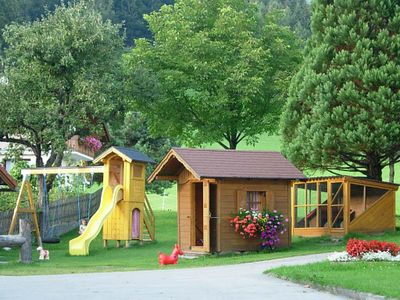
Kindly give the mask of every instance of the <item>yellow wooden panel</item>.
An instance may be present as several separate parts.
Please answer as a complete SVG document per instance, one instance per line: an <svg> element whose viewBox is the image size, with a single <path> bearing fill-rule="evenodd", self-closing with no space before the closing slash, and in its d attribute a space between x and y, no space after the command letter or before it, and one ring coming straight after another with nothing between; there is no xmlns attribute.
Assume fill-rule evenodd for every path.
<svg viewBox="0 0 400 300"><path fill-rule="evenodd" d="M391 191L383 198L379 201L375 202L372 206L359 216L352 221L349 226L349 232L379 232L387 230L395 230L395 216L394 212L395 200L395 192Z"/></svg>

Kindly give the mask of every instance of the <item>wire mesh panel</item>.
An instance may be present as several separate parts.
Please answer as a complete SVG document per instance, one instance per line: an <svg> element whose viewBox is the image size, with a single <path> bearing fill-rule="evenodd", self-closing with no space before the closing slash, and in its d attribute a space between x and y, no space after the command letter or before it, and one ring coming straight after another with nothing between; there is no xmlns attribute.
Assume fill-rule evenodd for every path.
<svg viewBox="0 0 400 300"><path fill-rule="evenodd" d="M59 200L50 203L45 228L41 228L43 236L58 236L68 232L79 226L80 218L90 219L90 218L97 210L100 204L102 191L100 190L92 194L93 195L87 194L79 197L79 206L77 197ZM7 234L9 229L13 214L13 210L0 212L0 234ZM23 218L29 220L32 225L32 221L31 214L20 214L18 218ZM39 217L40 219L42 214L39 211ZM40 221L39 224L43 224Z"/></svg>

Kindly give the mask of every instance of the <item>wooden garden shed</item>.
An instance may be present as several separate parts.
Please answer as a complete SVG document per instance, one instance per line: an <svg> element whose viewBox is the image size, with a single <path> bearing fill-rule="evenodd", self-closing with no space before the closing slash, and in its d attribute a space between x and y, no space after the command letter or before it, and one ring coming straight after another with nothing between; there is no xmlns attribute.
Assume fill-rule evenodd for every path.
<svg viewBox="0 0 400 300"><path fill-rule="evenodd" d="M278 152L262 151L212 150L200 149L172 148L156 168L149 178L150 182L156 179L163 180L172 180L177 182L178 200L178 241L181 248L186 251L201 252L222 252L258 250L260 246L260 240L243 240L232 228L229 221L240 208L254 209L261 210L265 208L278 210L289 217L290 211L290 188L292 179L306 179L303 174ZM291 241L290 226L287 232L282 236L280 246L289 246Z"/></svg>
<svg viewBox="0 0 400 300"><path fill-rule="evenodd" d="M313 178L294 181L292 185L292 234L300 236L320 236L325 235L338 236L342 236L350 232L359 232L366 233L381 232L389 230L395 230L396 223L395 208L396 192L399 185L362 178L358 178L345 176Z"/></svg>

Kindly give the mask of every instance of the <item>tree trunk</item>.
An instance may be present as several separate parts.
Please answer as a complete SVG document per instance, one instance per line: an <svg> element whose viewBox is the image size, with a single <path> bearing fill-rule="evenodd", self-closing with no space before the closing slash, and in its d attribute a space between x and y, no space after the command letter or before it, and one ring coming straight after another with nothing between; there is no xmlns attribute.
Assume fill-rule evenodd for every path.
<svg viewBox="0 0 400 300"><path fill-rule="evenodd" d="M367 167L367 178L381 181L382 179L382 166L377 156L373 155L367 155L368 166Z"/></svg>
<svg viewBox="0 0 400 300"><path fill-rule="evenodd" d="M31 231L30 223L23 219L21 219L19 223L19 225L20 235L25 239L25 243L22 244L20 251L20 259L21 263L31 263L32 261L32 252Z"/></svg>
<svg viewBox="0 0 400 300"><path fill-rule="evenodd" d="M233 139L232 137L229 141L229 149L236 150L238 143L237 139L235 136Z"/></svg>
<svg viewBox="0 0 400 300"><path fill-rule="evenodd" d="M394 159L390 159L389 164L389 182L394 183L395 169L395 164L393 160Z"/></svg>
<svg viewBox="0 0 400 300"><path fill-rule="evenodd" d="M38 175L38 206L39 208L43 208L43 194L44 176L42 175ZM36 154L36 166L37 168L41 168L44 167L43 158L42 160L41 153L37 153L39 154Z"/></svg>
<svg viewBox="0 0 400 300"><path fill-rule="evenodd" d="M55 155L55 159L50 162L50 161L47 162L45 166L48 167L60 167L62 164L62 162L64 154L62 152L61 154L57 154ZM50 191L53 187L54 181L56 177L56 175L48 175L46 179L46 181L47 191L50 192Z"/></svg>

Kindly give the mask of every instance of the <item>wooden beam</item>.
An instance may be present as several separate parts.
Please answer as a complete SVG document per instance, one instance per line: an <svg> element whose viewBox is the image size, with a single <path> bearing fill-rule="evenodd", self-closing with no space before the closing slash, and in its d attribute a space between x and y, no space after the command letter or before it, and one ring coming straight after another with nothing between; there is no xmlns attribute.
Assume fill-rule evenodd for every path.
<svg viewBox="0 0 400 300"><path fill-rule="evenodd" d="M203 248L205 252L210 252L210 186L209 182L205 180L204 182L203 180Z"/></svg>
<svg viewBox="0 0 400 300"><path fill-rule="evenodd" d="M30 208L18 208L18 211L16 212L21 213L31 213L35 211Z"/></svg>
<svg viewBox="0 0 400 300"><path fill-rule="evenodd" d="M53 175L62 174L77 174L98 173L104 173L104 166L94 166L90 167L54 167L42 168L22 169L20 174L25 175L34 175L55 174Z"/></svg>
<svg viewBox="0 0 400 300"><path fill-rule="evenodd" d="M179 179L179 176L156 176L156 179L159 180L167 180L174 181Z"/></svg>
<svg viewBox="0 0 400 300"><path fill-rule="evenodd" d="M167 153L167 154L161 161L154 170L150 176L149 175L148 182L150 183L155 180L158 175L166 164L167 164L170 159L174 158L184 166L196 179L201 180L200 176L195 172L177 152L172 149Z"/></svg>

